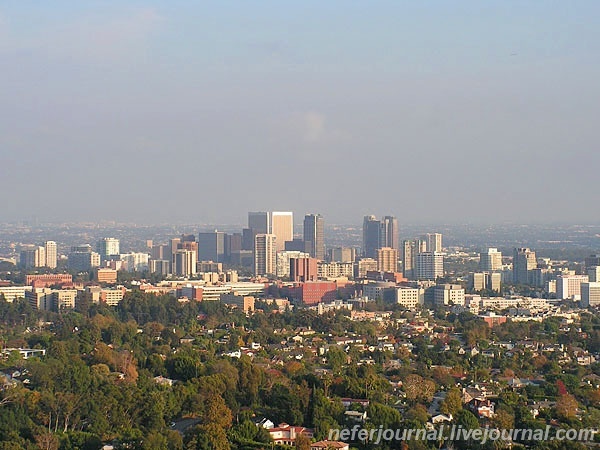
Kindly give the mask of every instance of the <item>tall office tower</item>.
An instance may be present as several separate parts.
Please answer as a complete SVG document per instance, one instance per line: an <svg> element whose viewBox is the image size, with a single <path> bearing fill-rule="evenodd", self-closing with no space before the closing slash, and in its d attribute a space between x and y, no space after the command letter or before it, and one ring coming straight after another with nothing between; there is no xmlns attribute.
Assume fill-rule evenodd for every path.
<svg viewBox="0 0 600 450"><path fill-rule="evenodd" d="M101 260L120 259L120 249L119 240L115 238L102 238L97 244L97 253L100 253Z"/></svg>
<svg viewBox="0 0 600 450"><path fill-rule="evenodd" d="M594 254L587 257L585 259L585 264L586 268L594 267L596 266L600 266L600 254Z"/></svg>
<svg viewBox="0 0 600 450"><path fill-rule="evenodd" d="M590 282L600 282L600 266L593 266L587 268L587 272L589 279Z"/></svg>
<svg viewBox="0 0 600 450"><path fill-rule="evenodd" d="M30 245L23 248L20 253L20 267L27 269L37 267L42 267L46 265L46 256L45 247L37 246Z"/></svg>
<svg viewBox="0 0 600 450"><path fill-rule="evenodd" d="M182 234L181 237L181 242L194 242L196 241L195 236L194 234Z"/></svg>
<svg viewBox="0 0 600 450"><path fill-rule="evenodd" d="M589 283L589 279L588 275L558 275L556 281L556 299L566 299L581 300L581 287L582 283Z"/></svg>
<svg viewBox="0 0 600 450"><path fill-rule="evenodd" d="M177 245L176 250L186 250L195 252L196 258L198 255L198 241L197 243L194 234L182 234Z"/></svg>
<svg viewBox="0 0 600 450"><path fill-rule="evenodd" d="M197 254L194 250L178 249L173 255L172 263L173 273L179 276L189 277L195 275L196 273Z"/></svg>
<svg viewBox="0 0 600 450"><path fill-rule="evenodd" d="M414 268L415 270L415 264L416 254L420 252L417 251L417 241L413 240L404 240L402 244L402 250L403 272L404 277L411 279L415 277Z"/></svg>
<svg viewBox="0 0 600 450"><path fill-rule="evenodd" d="M300 282L315 281L318 279L318 266L316 258L308 257L310 258L290 258L290 281L296 282Z"/></svg>
<svg viewBox="0 0 600 450"><path fill-rule="evenodd" d="M300 238L296 238L291 241L286 242L285 245L285 251L296 251L308 253L310 254L310 248L311 250L310 242L307 242Z"/></svg>
<svg viewBox="0 0 600 450"><path fill-rule="evenodd" d="M214 232L203 232L199 233L198 246L198 257L200 261L224 262L225 258L225 232L219 232L215 230Z"/></svg>
<svg viewBox="0 0 600 450"><path fill-rule="evenodd" d="M591 282L583 283L581 285L581 303L583 307L595 306L600 305L600 282Z"/></svg>
<svg viewBox="0 0 600 450"><path fill-rule="evenodd" d="M171 259L170 248L169 246L164 244L159 244L161 245L154 245L151 250L151 255L152 259L157 260L169 260Z"/></svg>
<svg viewBox="0 0 600 450"><path fill-rule="evenodd" d="M363 225L363 242L362 253L364 257L375 259L377 256L377 249L381 247L381 223L373 214L368 216L364 216Z"/></svg>
<svg viewBox="0 0 600 450"><path fill-rule="evenodd" d="M271 228L269 233L276 236L276 251L282 251L285 249L285 242L292 241L293 239L293 212L274 212L276 211L270 213L270 220Z"/></svg>
<svg viewBox="0 0 600 450"><path fill-rule="evenodd" d="M68 266L70 270L81 272L89 271L93 268L99 266L101 259L99 253L92 251L92 247L88 244L80 246L75 246L71 247L71 251L68 256Z"/></svg>
<svg viewBox="0 0 600 450"><path fill-rule="evenodd" d="M172 257L179 248L180 242L181 244L181 239L179 238L173 238L169 240L169 261L170 259L171 261Z"/></svg>
<svg viewBox="0 0 600 450"><path fill-rule="evenodd" d="M330 261L335 262L354 262L356 259L356 249L352 247L335 247L330 250Z"/></svg>
<svg viewBox="0 0 600 450"><path fill-rule="evenodd" d="M45 255L46 259L45 266L53 269L57 267L57 246L56 242L52 241L45 241Z"/></svg>
<svg viewBox="0 0 600 450"><path fill-rule="evenodd" d="M399 251L399 238L398 223L396 218L392 216L385 216L382 220L378 220L374 215L364 216L363 225L363 256L370 258L377 258L377 249L385 247L393 248Z"/></svg>
<svg viewBox="0 0 600 450"><path fill-rule="evenodd" d="M30 245L21 248L19 262L19 266L24 269L28 269L34 267L35 267L36 251L36 247L32 245Z"/></svg>
<svg viewBox="0 0 600 450"><path fill-rule="evenodd" d="M486 289L485 277L486 273L482 272L469 273L469 281L468 285L469 289L477 292Z"/></svg>
<svg viewBox="0 0 600 450"><path fill-rule="evenodd" d="M416 260L415 275L418 280L435 280L439 277L444 277L444 254L439 252L421 252L416 255Z"/></svg>
<svg viewBox="0 0 600 450"><path fill-rule="evenodd" d="M149 268L149 254L144 252L130 252L132 253L122 254L121 257L122 264L122 269L130 271L136 271L141 272Z"/></svg>
<svg viewBox="0 0 600 450"><path fill-rule="evenodd" d="M536 254L528 248L515 248L513 255L513 284L530 284L530 272L537 267Z"/></svg>
<svg viewBox="0 0 600 450"><path fill-rule="evenodd" d="M442 252L442 233L427 233L421 237L421 240L425 242L426 252Z"/></svg>
<svg viewBox="0 0 600 450"><path fill-rule="evenodd" d="M491 272L501 270L502 266L502 253L497 250L497 248L488 248L486 252L481 252L480 255L479 269L484 272Z"/></svg>
<svg viewBox="0 0 600 450"><path fill-rule="evenodd" d="M257 234L255 238L254 253L254 259L255 275L259 276L272 275L276 275L276 256L277 252L276 237L274 234Z"/></svg>
<svg viewBox="0 0 600 450"><path fill-rule="evenodd" d="M396 217L392 216L384 216L381 221L381 225L382 229L380 247L389 247L394 249L399 250L399 234L398 221Z"/></svg>
<svg viewBox="0 0 600 450"><path fill-rule="evenodd" d="M257 234L267 234L271 232L271 228L270 215L268 212L248 212L248 229L253 230Z"/></svg>
<svg viewBox="0 0 600 450"><path fill-rule="evenodd" d="M36 248L34 262L35 267L42 267L46 266L46 251L44 246L39 246Z"/></svg>
<svg viewBox="0 0 600 450"><path fill-rule="evenodd" d="M198 254L198 242L195 241L195 239L194 235L182 235L181 240L178 244L177 246L177 250L185 250L194 251L197 256Z"/></svg>
<svg viewBox="0 0 600 450"><path fill-rule="evenodd" d="M309 245L309 252L312 257L318 260L324 260L325 256L324 233L324 218L319 214L306 214L304 220L304 242Z"/></svg>
<svg viewBox="0 0 600 450"><path fill-rule="evenodd" d="M377 250L378 271L383 272L396 272L398 264L398 250L390 247L383 247Z"/></svg>
<svg viewBox="0 0 600 450"><path fill-rule="evenodd" d="M180 247L181 242L181 238L173 238L169 240L168 249L168 258L166 257L163 259L168 259L170 266L171 264L170 273L174 273L174 269L173 264L174 256L177 251Z"/></svg>
<svg viewBox="0 0 600 450"><path fill-rule="evenodd" d="M254 247L254 241L256 234L260 234L257 231L251 228L244 228L242 231L242 250L251 251L253 251Z"/></svg>
<svg viewBox="0 0 600 450"><path fill-rule="evenodd" d="M230 263L234 260L239 261L239 256L242 250L242 242L243 238L241 233L235 233L231 234L225 234L225 262Z"/></svg>
<svg viewBox="0 0 600 450"><path fill-rule="evenodd" d="M149 262L149 268L150 272L158 274L162 276L166 276L170 274L171 261L165 260L158 260L151 259Z"/></svg>
<svg viewBox="0 0 600 450"><path fill-rule="evenodd" d="M416 243L416 253L423 253L428 251L428 242L421 237L415 241Z"/></svg>
<svg viewBox="0 0 600 450"><path fill-rule="evenodd" d="M469 280L468 284L470 289L474 291L480 291L485 289L493 291L500 292L501 290L501 282L502 274L498 272L476 272L469 274Z"/></svg>

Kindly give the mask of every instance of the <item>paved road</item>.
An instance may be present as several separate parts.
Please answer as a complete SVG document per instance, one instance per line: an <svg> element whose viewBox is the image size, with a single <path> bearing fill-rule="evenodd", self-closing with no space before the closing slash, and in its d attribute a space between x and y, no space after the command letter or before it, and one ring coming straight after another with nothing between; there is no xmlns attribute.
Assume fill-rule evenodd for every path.
<svg viewBox="0 0 600 450"><path fill-rule="evenodd" d="M182 434L187 430L187 429L192 427L200 422L200 419L196 418L182 418L184 419L179 419L175 421L173 425L170 428Z"/></svg>

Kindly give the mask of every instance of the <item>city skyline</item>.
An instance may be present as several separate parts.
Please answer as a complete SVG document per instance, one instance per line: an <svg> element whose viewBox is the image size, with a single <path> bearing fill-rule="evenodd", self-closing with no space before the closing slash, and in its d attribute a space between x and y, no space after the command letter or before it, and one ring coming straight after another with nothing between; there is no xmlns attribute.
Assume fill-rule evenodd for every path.
<svg viewBox="0 0 600 450"><path fill-rule="evenodd" d="M8 3L0 6L0 62L4 68L0 112L0 174L6 187L0 195L3 222L37 217L49 221L82 221L242 223L242 210L322 211L329 223L355 223L358 217L381 211L395 215L401 224L409 216L420 222L519 223L598 223L600 216L595 204L595 168L600 162L595 140L600 90L598 85L600 33L595 23L600 7L596 2L556 5L509 2L484 4L462 1L456 4L386 3L376 7L345 2L253 5L190 4L143 1L79 3L61 1L45 4ZM249 177L251 171L268 166L268 177ZM289 178L303 176L302 196ZM220 193L202 198L202 208L196 207L199 192ZM323 179L336 189L322 190Z"/></svg>

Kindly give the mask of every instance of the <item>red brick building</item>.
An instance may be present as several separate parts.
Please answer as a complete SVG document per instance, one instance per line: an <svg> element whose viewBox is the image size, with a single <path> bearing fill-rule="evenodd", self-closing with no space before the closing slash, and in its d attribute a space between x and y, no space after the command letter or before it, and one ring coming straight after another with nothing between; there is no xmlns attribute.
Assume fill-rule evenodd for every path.
<svg viewBox="0 0 600 450"><path fill-rule="evenodd" d="M315 258L290 258L290 281L294 282L298 282L315 281L318 279L318 260Z"/></svg>
<svg viewBox="0 0 600 450"><path fill-rule="evenodd" d="M57 285L72 284L72 275L68 274L39 274L35 275L26 275L26 284L38 288L43 288Z"/></svg>
<svg viewBox="0 0 600 450"><path fill-rule="evenodd" d="M486 314L478 316L481 318L486 322L488 326L492 328L507 322L507 316L498 315L491 313L490 314Z"/></svg>
<svg viewBox="0 0 600 450"><path fill-rule="evenodd" d="M313 305L324 302L329 302L334 301L337 297L337 285L335 282L323 281L307 281L309 282L302 283L289 287L284 287L283 290L284 295L286 295L294 299L302 302L306 305Z"/></svg>

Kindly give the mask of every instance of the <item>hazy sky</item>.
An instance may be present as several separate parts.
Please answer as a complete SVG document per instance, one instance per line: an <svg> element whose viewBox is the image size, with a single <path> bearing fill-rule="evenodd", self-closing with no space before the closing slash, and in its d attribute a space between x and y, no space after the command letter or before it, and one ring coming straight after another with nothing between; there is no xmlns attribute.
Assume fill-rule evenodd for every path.
<svg viewBox="0 0 600 450"><path fill-rule="evenodd" d="M244 222L248 210L292 210L299 214L318 211L330 222L361 223L363 214L396 214L401 222L599 221L600 35L600 2L502 1L321 2L59 1L45 2L7 1L0 2L0 221L37 217L41 220L121 220L145 222Z"/></svg>

